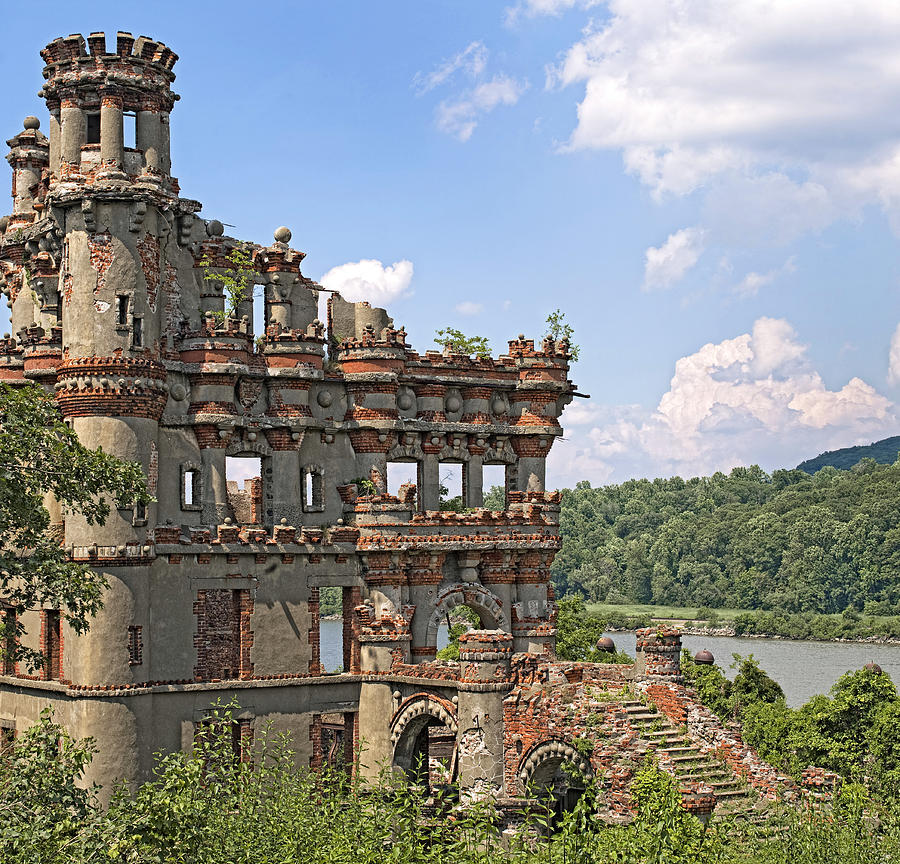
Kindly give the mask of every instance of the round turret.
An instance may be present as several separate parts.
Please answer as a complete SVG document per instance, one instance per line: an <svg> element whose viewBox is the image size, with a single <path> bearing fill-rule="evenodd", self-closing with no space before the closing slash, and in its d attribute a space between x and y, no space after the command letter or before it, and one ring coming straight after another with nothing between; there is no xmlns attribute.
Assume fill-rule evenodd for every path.
<svg viewBox="0 0 900 864"><path fill-rule="evenodd" d="M697 652L694 657L694 662L698 664L707 665L712 665L715 661L714 655L707 649L702 650Z"/></svg>

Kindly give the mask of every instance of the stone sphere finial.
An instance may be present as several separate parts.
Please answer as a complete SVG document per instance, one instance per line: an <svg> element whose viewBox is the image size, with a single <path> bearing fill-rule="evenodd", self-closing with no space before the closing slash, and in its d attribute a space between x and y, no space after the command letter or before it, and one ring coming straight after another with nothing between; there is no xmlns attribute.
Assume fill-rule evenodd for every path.
<svg viewBox="0 0 900 864"><path fill-rule="evenodd" d="M711 665L715 662L713 654L708 649L703 649L695 654L694 659L695 663L706 665Z"/></svg>
<svg viewBox="0 0 900 864"><path fill-rule="evenodd" d="M216 237L221 237L224 233L224 225L218 220L212 219L207 224L207 232L209 236Z"/></svg>
<svg viewBox="0 0 900 864"><path fill-rule="evenodd" d="M40 122L38 118L32 115L24 117L23 126L25 130L38 130L40 127Z"/></svg>
<svg viewBox="0 0 900 864"><path fill-rule="evenodd" d="M274 233L274 238L276 242L288 244L292 237L292 232L285 226L279 226Z"/></svg>

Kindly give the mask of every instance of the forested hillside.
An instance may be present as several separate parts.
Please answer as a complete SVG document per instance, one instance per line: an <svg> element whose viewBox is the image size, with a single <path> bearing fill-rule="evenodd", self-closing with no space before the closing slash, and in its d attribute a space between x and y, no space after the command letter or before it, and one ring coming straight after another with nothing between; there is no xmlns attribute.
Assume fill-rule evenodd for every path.
<svg viewBox="0 0 900 864"><path fill-rule="evenodd" d="M864 458L870 458L879 463L891 464L897 459L900 448L900 436L893 436L870 444L844 448L833 451L827 451L797 465L798 469L813 474L824 467L830 466L845 470L851 468Z"/></svg>
<svg viewBox="0 0 900 864"><path fill-rule="evenodd" d="M852 609L874 615L900 614L900 462L883 466L868 458L846 472L828 466L812 476L796 469L775 471L771 476L755 466L701 478L638 480L593 489L587 480L562 493L561 533L565 542L552 567L557 594L578 593L592 601L645 603L832 613Z"/></svg>

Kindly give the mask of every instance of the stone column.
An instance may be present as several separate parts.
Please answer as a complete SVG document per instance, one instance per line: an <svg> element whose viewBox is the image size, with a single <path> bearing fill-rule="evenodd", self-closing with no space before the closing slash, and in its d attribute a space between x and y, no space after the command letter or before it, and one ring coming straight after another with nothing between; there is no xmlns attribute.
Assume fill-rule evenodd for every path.
<svg viewBox="0 0 900 864"><path fill-rule="evenodd" d="M170 141L170 135L169 116L166 112L159 115L159 133L158 137L159 161L160 168L165 176L169 176L171 172Z"/></svg>
<svg viewBox="0 0 900 864"><path fill-rule="evenodd" d="M81 157L81 148L86 142L86 117L84 111L72 99L65 99L61 101L60 114L60 161L76 166L80 165Z"/></svg>
<svg viewBox="0 0 900 864"><path fill-rule="evenodd" d="M300 455L297 449L289 450L273 450L271 458L273 484L273 513L274 523L278 524L282 518L287 518L288 524L301 525L303 520L299 493L301 480L300 471Z"/></svg>
<svg viewBox="0 0 900 864"><path fill-rule="evenodd" d="M58 103L53 105L48 102L48 107L50 110L50 115L48 132L49 140L49 166L52 178L58 178L59 174L60 152L61 143L60 120L60 108Z"/></svg>
<svg viewBox="0 0 900 864"><path fill-rule="evenodd" d="M460 639L460 683L458 693L458 760L460 793L463 798L479 798L502 795L504 791L503 729L503 699L510 689L510 660L512 652L512 636L497 630L474 630L462 635Z"/></svg>
<svg viewBox="0 0 900 864"><path fill-rule="evenodd" d="M481 455L471 454L468 462L464 466L464 485L466 489L466 497L465 506L470 507L483 507L483 458Z"/></svg>
<svg viewBox="0 0 900 864"><path fill-rule="evenodd" d="M438 510L440 505L440 464L438 455L433 453L425 453L420 472L419 494L422 510Z"/></svg>
<svg viewBox="0 0 900 864"><path fill-rule="evenodd" d="M100 149L102 170L117 173L122 172L124 165L123 99L121 93L114 90L107 90L102 95L101 100L100 123Z"/></svg>
<svg viewBox="0 0 900 864"><path fill-rule="evenodd" d="M202 497L202 522L207 525L220 525L228 514L228 506L226 476L225 448L208 447L201 450L202 477L201 481Z"/></svg>
<svg viewBox="0 0 900 864"><path fill-rule="evenodd" d="M158 112L154 110L142 110L137 112L136 119L136 147L144 152L144 163L149 172L161 173L159 146L160 130L160 117Z"/></svg>

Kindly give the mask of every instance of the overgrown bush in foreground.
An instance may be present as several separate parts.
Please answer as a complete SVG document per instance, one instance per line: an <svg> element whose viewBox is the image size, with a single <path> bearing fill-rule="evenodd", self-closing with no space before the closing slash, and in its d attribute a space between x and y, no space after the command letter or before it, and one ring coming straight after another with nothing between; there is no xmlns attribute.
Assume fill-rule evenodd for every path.
<svg viewBox="0 0 900 864"><path fill-rule="evenodd" d="M811 812L793 814L785 829L766 839L751 830L742 835L725 824L707 829L682 809L677 787L670 777L649 764L639 773L633 790L639 814L629 827L606 827L592 816L599 791L589 787L577 809L548 831L550 808L537 807L517 836L500 838L491 800L460 808L451 796L428 799L424 791L386 773L376 785L364 786L337 769L314 773L297 769L294 755L283 739L262 730L250 748L237 756L233 753L230 720L227 708L208 725L191 752L159 756L153 779L132 793L119 788L106 812L97 805L95 790L79 788L78 781L92 753L89 744L73 742L46 712L0 759L0 860L6 864L71 864L75 862L171 862L175 864L313 864L405 864L409 862L548 864L650 864L733 862L737 864L805 864L819 861L876 864L896 860L900 852L896 824L889 813L878 823L865 818L866 794L857 788L837 804L832 817Z"/></svg>

